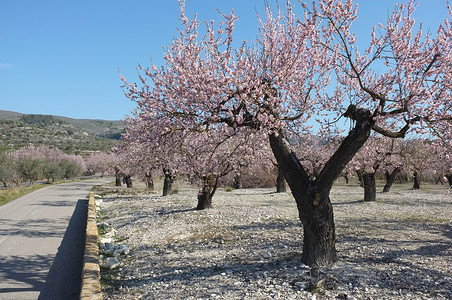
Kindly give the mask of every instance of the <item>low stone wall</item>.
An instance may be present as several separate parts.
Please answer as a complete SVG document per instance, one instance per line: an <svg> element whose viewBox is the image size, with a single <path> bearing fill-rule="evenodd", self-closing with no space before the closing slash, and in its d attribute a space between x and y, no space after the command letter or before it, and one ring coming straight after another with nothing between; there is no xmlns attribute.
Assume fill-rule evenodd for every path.
<svg viewBox="0 0 452 300"><path fill-rule="evenodd" d="M99 252L98 245L98 233L96 223L96 213L94 197L94 193L91 192L89 195L88 210L86 232L86 236L83 268L82 273L82 281L80 299L86 300L91 299L102 299L100 280Z"/></svg>

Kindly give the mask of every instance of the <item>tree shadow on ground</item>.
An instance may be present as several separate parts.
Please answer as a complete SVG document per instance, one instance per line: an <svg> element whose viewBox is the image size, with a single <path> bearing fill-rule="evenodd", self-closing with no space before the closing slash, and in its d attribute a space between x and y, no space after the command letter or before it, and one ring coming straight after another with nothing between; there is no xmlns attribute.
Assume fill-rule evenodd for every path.
<svg viewBox="0 0 452 300"><path fill-rule="evenodd" d="M344 234L340 236L337 246L339 250L339 260L356 266L341 276L345 279L355 277L361 282L363 286L377 283L382 286L389 286L392 290L399 291L429 293L433 296L451 297L452 286L451 275L449 265L452 261L452 227L448 224L428 224L398 220L386 220L382 222L377 222L369 218L358 218L361 227L367 227L366 231L378 233L388 229L393 235L389 234L385 235L377 234L373 236L369 235ZM439 260L445 263L434 270L428 262L432 260ZM428 234L428 238L419 238L421 231Z"/></svg>
<svg viewBox="0 0 452 300"><path fill-rule="evenodd" d="M11 282L11 287L6 287L0 288L0 294L24 292L40 291L44 285L45 273L51 266L53 259L52 255L43 256L45 255L33 255L29 256L14 256L4 257L0 256L0 278L2 278L2 283L7 284Z"/></svg>
<svg viewBox="0 0 452 300"><path fill-rule="evenodd" d="M38 206L49 206L54 207L69 206L73 206L73 201L70 200L66 201L62 200L64 201L42 201L31 205Z"/></svg>
<svg viewBox="0 0 452 300"><path fill-rule="evenodd" d="M0 219L0 223L4 224L13 228L17 228L16 230L0 231L0 235L13 237L16 236L21 236L29 238L33 238L56 237L61 236L64 232L68 223L66 218L55 219L45 218L40 219L20 220ZM49 226L52 226L52 231L48 231Z"/></svg>
<svg viewBox="0 0 452 300"><path fill-rule="evenodd" d="M172 209L165 209L163 208L155 211L159 215L170 215L182 213L191 212L200 211L195 208L179 209L170 210Z"/></svg>
<svg viewBox="0 0 452 300"><path fill-rule="evenodd" d="M332 201L333 208L334 206L349 205L365 203L362 199L360 200L356 200L344 202L334 202Z"/></svg>
<svg viewBox="0 0 452 300"><path fill-rule="evenodd" d="M254 222L250 224L244 225L233 225L232 228L235 231L240 231L245 232L251 230L251 231L260 230L271 230L280 229L282 230L287 229L291 227L297 227L302 228L302 224L300 221L286 220L277 220L279 221L267 222Z"/></svg>
<svg viewBox="0 0 452 300"><path fill-rule="evenodd" d="M262 240L259 235L259 230L290 230L301 226L297 221L287 222L253 223L254 224L232 226L232 231L242 231L242 242L253 243L247 247L254 250L247 252L233 253L241 244L222 245L211 242L184 242L174 247L167 246L160 250L153 248L139 250L146 252L146 264L136 266L136 273L118 282L116 286L126 286L134 288L155 283L164 283L171 286L189 285L194 282L211 281L229 282L208 292L221 294L227 291L243 291L250 282L255 286L264 278L263 272L268 272L274 280L285 281L294 291L301 288L293 283L301 281L307 283L309 279L309 268L302 265L300 257L302 246L298 243L289 243L282 237L269 241ZM452 286L448 266L450 262L452 246L450 236L451 226L447 224L414 224L408 221L388 220L380 223L364 218L359 222L368 224L373 230L378 231L380 227L397 231L405 230L411 226L413 231L426 230L435 235L427 240L393 239L389 236L383 237L343 235L338 242L340 250L338 264L327 272L334 275L337 281L345 285L352 283L360 289L377 285L383 288L405 293L418 292L434 297L451 297ZM210 258L199 257L188 262L180 259L179 252L189 249L193 251L207 252L217 249L230 255ZM433 269L423 258L444 259L444 268ZM180 296L177 289L168 288L168 298ZM270 259L263 259L262 253L272 248L272 255ZM190 295L197 297L209 297L203 290ZM235 278L227 281L219 280L219 276L227 276ZM287 245L288 249L278 248L279 243ZM383 253L379 246L383 243L387 245ZM245 241L243 237L250 233L255 233ZM355 251L357 247L365 248L363 252ZM295 272L293 266L300 266ZM302 236L296 239L301 243ZM239 285L232 284L239 281Z"/></svg>

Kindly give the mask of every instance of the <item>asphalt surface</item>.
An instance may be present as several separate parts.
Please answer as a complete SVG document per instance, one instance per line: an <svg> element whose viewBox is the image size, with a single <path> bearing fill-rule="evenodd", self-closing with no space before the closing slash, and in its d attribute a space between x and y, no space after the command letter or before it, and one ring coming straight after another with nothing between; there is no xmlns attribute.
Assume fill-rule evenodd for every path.
<svg viewBox="0 0 452 300"><path fill-rule="evenodd" d="M86 217L88 200L87 196L92 186L112 181L107 178L98 178L51 186L38 190L0 207L0 300L55 299L79 299L81 275L86 224Z"/></svg>

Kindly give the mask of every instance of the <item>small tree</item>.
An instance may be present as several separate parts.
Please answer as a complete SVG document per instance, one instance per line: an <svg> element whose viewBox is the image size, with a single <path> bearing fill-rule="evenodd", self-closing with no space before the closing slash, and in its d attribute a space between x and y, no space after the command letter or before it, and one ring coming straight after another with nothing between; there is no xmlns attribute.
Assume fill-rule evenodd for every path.
<svg viewBox="0 0 452 300"><path fill-rule="evenodd" d="M81 175L82 172L86 170L86 167L84 159L81 156L77 155L67 155L67 154L63 156L58 165L61 178L69 179L73 179L78 176Z"/></svg>
<svg viewBox="0 0 452 300"><path fill-rule="evenodd" d="M393 139L390 141L388 141L389 145L385 159L383 164L380 169L384 174L386 181L382 191L383 193L389 192L391 188L397 177L406 165L406 154L403 145L402 141L399 139Z"/></svg>
<svg viewBox="0 0 452 300"><path fill-rule="evenodd" d="M251 132L247 130L234 130L225 126L221 126L207 132L200 133L196 132L186 132L183 137L182 147L179 148L181 155L183 168L182 169L184 173L193 174L201 180L201 188L198 194L198 203L196 208L200 210L212 207L212 199L218 187L220 179L232 172L237 173L236 171L248 164L252 164L259 155L254 152L258 152L249 145L256 144L260 144L262 140L262 136Z"/></svg>
<svg viewBox="0 0 452 300"><path fill-rule="evenodd" d="M99 172L102 178L105 174L110 174L114 172L114 168L116 160L113 153L98 152L97 153L91 154L85 158L85 162L86 166L87 169L95 174Z"/></svg>
<svg viewBox="0 0 452 300"><path fill-rule="evenodd" d="M423 172L431 166L436 158L432 155L434 148L431 142L427 140L423 139L413 139L408 141L405 145L405 150L407 154L407 169L413 177L413 185L412 189L420 189L420 185Z"/></svg>
<svg viewBox="0 0 452 300"><path fill-rule="evenodd" d="M36 181L42 178L43 174L42 171L44 163L41 159L35 158L27 158L25 159L20 161L18 165L18 169L21 175L24 179L25 180L29 181L30 186L31 185Z"/></svg>
<svg viewBox="0 0 452 300"><path fill-rule="evenodd" d="M18 173L17 165L17 161L16 161L12 152L6 151L0 151L0 182L3 183L4 187L8 187L13 183L20 185L20 177Z"/></svg>

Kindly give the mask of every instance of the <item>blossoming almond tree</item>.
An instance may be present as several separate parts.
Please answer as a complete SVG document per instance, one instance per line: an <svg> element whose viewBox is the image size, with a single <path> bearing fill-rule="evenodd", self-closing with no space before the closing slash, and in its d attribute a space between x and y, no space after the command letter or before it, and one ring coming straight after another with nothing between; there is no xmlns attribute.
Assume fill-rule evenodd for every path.
<svg viewBox="0 0 452 300"><path fill-rule="evenodd" d="M261 132L242 129L234 129L224 124L216 124L203 131L191 130L179 127L171 122L177 119L168 118L157 122L155 118L146 118L138 113L134 118L127 120L126 133L123 137L123 144L134 153L131 163L137 160L141 161L140 165L151 166L155 168L160 167L201 181L201 188L198 194L198 202L197 209L201 210L212 206L212 199L218 187L219 179L252 163L266 153L266 146L261 144L264 139Z"/></svg>
<svg viewBox="0 0 452 300"><path fill-rule="evenodd" d="M331 265L336 259L334 217L329 195L333 183L348 163L367 140L372 130L390 137L403 137L412 128L420 131L431 129L438 135L442 134L437 124L450 122L452 58L451 52L452 30L450 21L446 20L438 29L435 37L414 28L414 3L397 6L385 25L372 31L370 45L359 52L355 35L350 29L357 16L357 10L352 1L318 0L311 6L302 3L303 17L297 19L291 4L287 1L287 10L283 13L279 9L275 15L268 7L264 19L260 19L259 35L254 43L233 49L233 30L237 18L233 13L224 16L224 21L217 29L212 23L206 23L206 33L202 36L198 30L200 22L195 17L189 21L184 12L184 1L180 4L182 28L166 51L164 65L159 67L142 68L141 85L125 82L128 97L136 102L140 113L174 119L172 128L188 128L202 131L221 122L235 129L246 127L251 130L262 130L268 134L270 145L295 199L304 232L302 262L313 267ZM353 127L315 179L311 179L297 158L286 136L286 131L307 129L307 120L321 115L326 112L333 112L354 122ZM329 85L336 85L334 93L328 96L327 89ZM448 125L442 129L451 130Z"/></svg>
<svg viewBox="0 0 452 300"><path fill-rule="evenodd" d="M133 117L130 117L125 120L126 126L126 133L121 137L121 141L129 148L134 148L134 155L133 159L130 163L139 159L138 167L142 170L138 172L145 176L147 182L152 185L151 182L152 171L160 169L163 172L164 180L162 195L165 196L172 194L172 185L176 177L179 172L177 163L179 154L172 150L178 143L173 137L165 133L171 133L169 122L155 116L151 116L146 113L135 113Z"/></svg>
<svg viewBox="0 0 452 300"><path fill-rule="evenodd" d="M191 131L179 132L184 137L180 141L179 149L183 160L178 164L183 165L184 174L194 174L201 182L201 188L198 194L198 203L196 208L199 210L212 207L212 199L217 189L220 179L230 173L235 172L259 159L264 152L262 150L266 147L252 147L261 144L265 139L260 132L251 132L247 130L235 130L226 126L216 126L215 130L211 130L203 132L195 132Z"/></svg>
<svg viewBox="0 0 452 300"><path fill-rule="evenodd" d="M95 174L99 172L102 178L105 174L110 174L113 172L115 163L116 163L116 158L115 158L113 153L99 152L88 155L85 159L85 162L88 170L93 173Z"/></svg>
<svg viewBox="0 0 452 300"><path fill-rule="evenodd" d="M406 165L406 158L407 154L405 150L404 144L401 139L386 140L386 152L387 154L380 169L383 173L386 181L382 191L384 193L389 192L391 188L397 177Z"/></svg>
<svg viewBox="0 0 452 300"><path fill-rule="evenodd" d="M405 157L401 155L401 150L398 146L399 139L392 139L387 137L375 136L371 136L348 165L357 173L364 191L364 202L376 201L376 172L382 172L386 174L387 182L385 186L386 192L388 192L397 174L403 166L403 160Z"/></svg>

